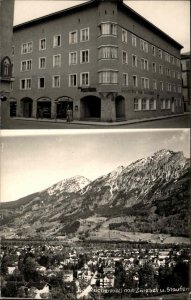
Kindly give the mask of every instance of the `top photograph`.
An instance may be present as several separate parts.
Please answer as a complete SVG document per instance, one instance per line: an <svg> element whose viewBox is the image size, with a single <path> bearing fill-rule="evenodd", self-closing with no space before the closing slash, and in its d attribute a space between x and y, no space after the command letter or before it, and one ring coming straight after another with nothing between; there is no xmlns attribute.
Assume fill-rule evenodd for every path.
<svg viewBox="0 0 191 300"><path fill-rule="evenodd" d="M91 0L87 1L61 0L32 0L28 1L16 0L0 0L0 91L1 129L93 129L106 128L110 129L147 128L190 128L191 69L190 58L190 1L161 1Z"/></svg>

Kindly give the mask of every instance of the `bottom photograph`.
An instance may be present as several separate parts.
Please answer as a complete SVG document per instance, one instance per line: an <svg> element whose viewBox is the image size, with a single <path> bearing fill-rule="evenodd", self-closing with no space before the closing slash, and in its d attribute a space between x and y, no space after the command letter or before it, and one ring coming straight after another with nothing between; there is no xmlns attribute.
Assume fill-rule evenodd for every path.
<svg viewBox="0 0 191 300"><path fill-rule="evenodd" d="M29 130L1 131L1 242L1 299L96 299L160 299L187 300L190 294L189 283L190 229L189 218L190 151L190 129L151 130Z"/></svg>

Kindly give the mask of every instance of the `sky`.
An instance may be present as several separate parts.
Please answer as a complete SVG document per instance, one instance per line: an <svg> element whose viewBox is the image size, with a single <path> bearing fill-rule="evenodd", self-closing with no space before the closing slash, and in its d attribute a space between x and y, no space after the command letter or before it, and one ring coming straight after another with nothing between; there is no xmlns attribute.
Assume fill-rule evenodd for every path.
<svg viewBox="0 0 191 300"><path fill-rule="evenodd" d="M190 0L169 0L171 1L163 0L132 0L126 1L124 0L124 3L129 6L152 23L185 47L181 52L186 52L190 51ZM38 17L57 11L82 3L87 1L75 0L15 0L15 6L14 23L15 25Z"/></svg>
<svg viewBox="0 0 191 300"><path fill-rule="evenodd" d="M82 175L91 180L93 180L112 171L119 166L126 166L138 159L149 156L161 149L166 149L176 151L183 151L185 157L189 157L190 152L189 143L189 129L153 130L106 130L102 129L100 130L27 130L1 131L1 195L1 202L17 200L19 198L44 189L61 180L78 175Z"/></svg>

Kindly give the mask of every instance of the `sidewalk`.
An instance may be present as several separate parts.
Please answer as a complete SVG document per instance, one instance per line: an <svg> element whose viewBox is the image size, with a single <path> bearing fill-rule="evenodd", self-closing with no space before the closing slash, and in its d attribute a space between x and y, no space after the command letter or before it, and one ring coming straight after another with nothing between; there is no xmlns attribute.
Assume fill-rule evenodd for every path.
<svg viewBox="0 0 191 300"><path fill-rule="evenodd" d="M117 126L129 124L139 123L152 121L156 120L160 120L173 118L183 116L190 115L190 112L185 112L187 113L170 115L156 117L150 118L136 119L124 121L114 122L101 122L83 121L75 120L69 123L66 122L66 120L58 119L38 119L34 118L16 117L15 117L11 119L18 120L34 121L43 122L62 123L73 124L92 125L99 126L104 126L102 125L109 126Z"/></svg>

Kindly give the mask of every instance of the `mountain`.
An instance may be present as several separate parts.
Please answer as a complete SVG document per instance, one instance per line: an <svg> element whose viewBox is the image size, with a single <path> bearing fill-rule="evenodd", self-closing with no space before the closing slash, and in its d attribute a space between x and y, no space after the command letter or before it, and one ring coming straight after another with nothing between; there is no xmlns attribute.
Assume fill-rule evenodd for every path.
<svg viewBox="0 0 191 300"><path fill-rule="evenodd" d="M3 225L12 229L11 233L29 236L35 236L36 234L50 236L59 236L74 237L78 239L108 239L137 240L172 241L176 237L187 238L189 233L188 224L189 190L189 174L190 170L189 159L185 158L182 152L175 152L163 149L146 158L142 158L127 166L121 166L104 176L102 176L91 182L84 177L78 176L62 181L41 192L28 196L28 202L24 199L22 206L20 199L16 202L20 204L12 208L7 204L2 204L3 214Z"/></svg>

